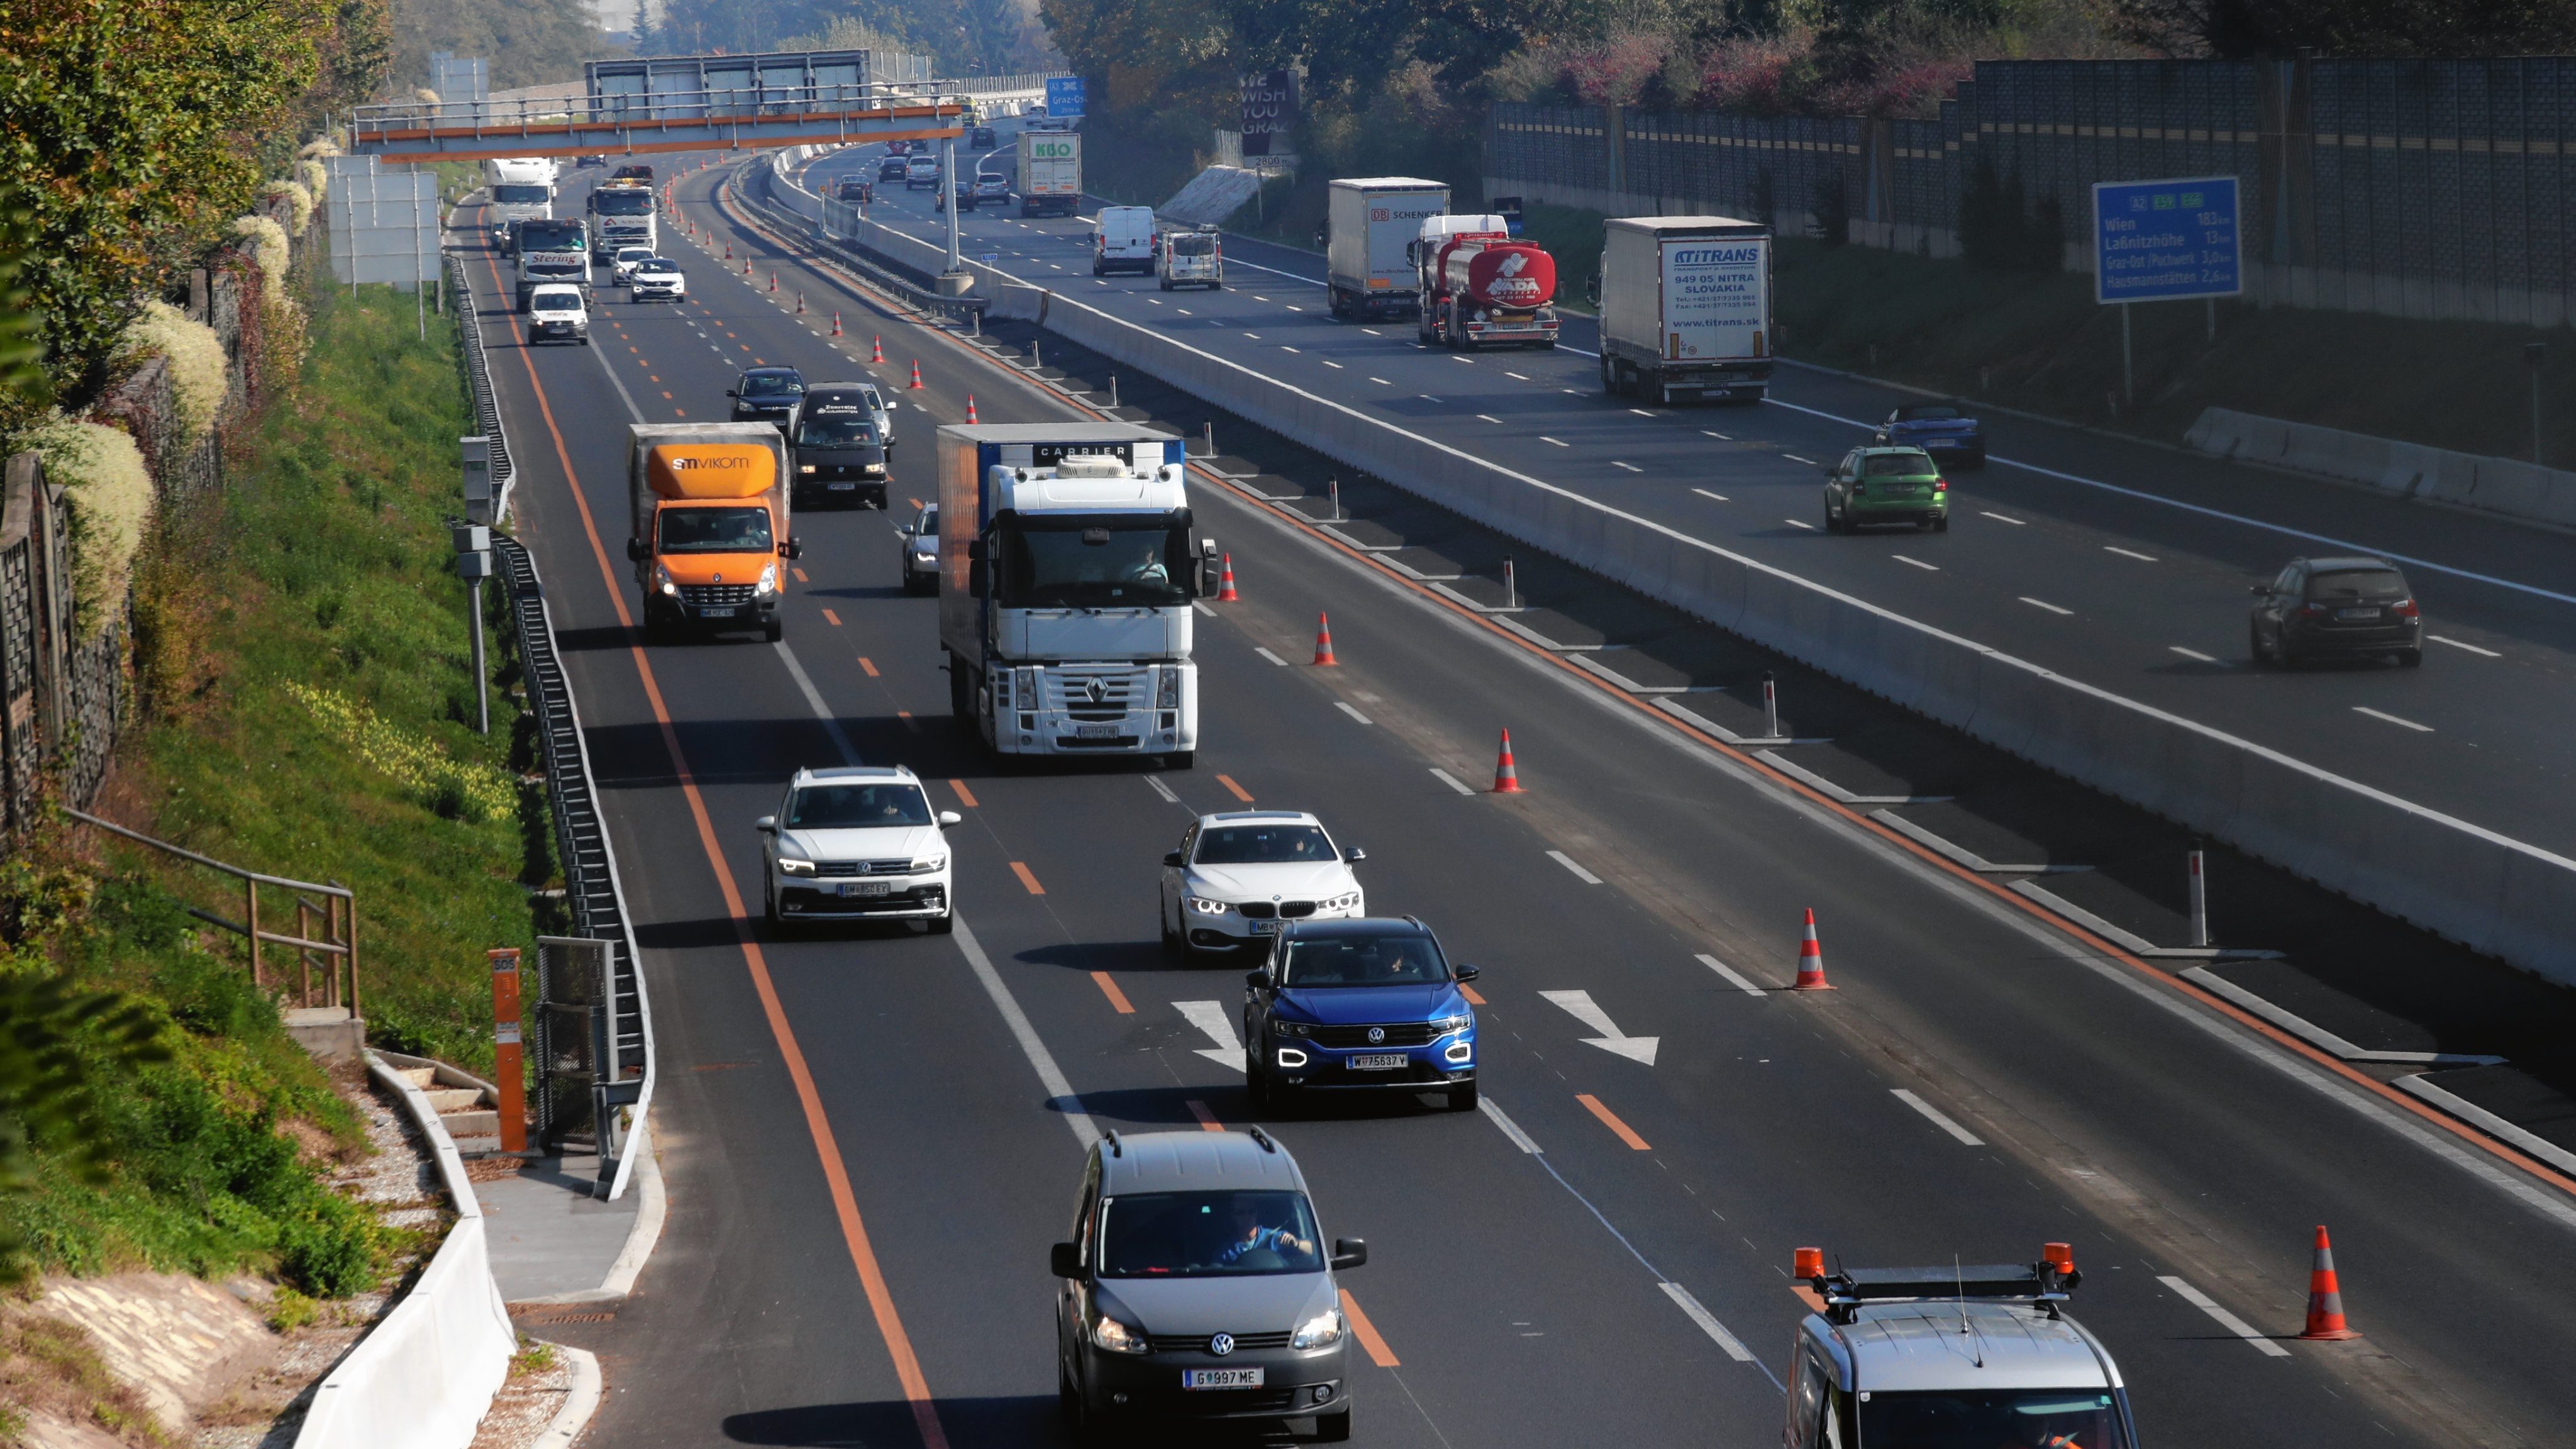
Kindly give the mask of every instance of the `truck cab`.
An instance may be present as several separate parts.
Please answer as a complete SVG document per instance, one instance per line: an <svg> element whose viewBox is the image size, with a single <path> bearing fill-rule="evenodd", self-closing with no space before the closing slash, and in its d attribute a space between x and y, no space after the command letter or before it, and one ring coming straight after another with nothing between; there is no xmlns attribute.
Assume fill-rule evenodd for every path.
<svg viewBox="0 0 2576 1449"><path fill-rule="evenodd" d="M2120 1370L2102 1343L2062 1310L2080 1280L2067 1244L2047 1244L2040 1263L1848 1270L1826 1274L1821 1249L1797 1249L1797 1272L1823 1307L1802 1322L1793 1342L1784 1449L1883 1449L1959 1444L2079 1446L2083 1449L2138 1449L2135 1427Z"/></svg>
<svg viewBox="0 0 2576 1449"><path fill-rule="evenodd" d="M1200 595L1213 542L1194 539L1181 438L1124 422L1022 425L947 425L940 428L940 640L949 657L953 713L979 738L1002 755L1146 755L1183 769L1195 760L1198 710L1191 601Z"/></svg>
<svg viewBox="0 0 2576 1449"><path fill-rule="evenodd" d="M1093 248L1092 274L1099 277L1113 270L1129 270L1141 275L1155 271L1156 221L1152 208L1141 206L1101 206L1096 215L1092 238Z"/></svg>
<svg viewBox="0 0 2576 1449"><path fill-rule="evenodd" d="M627 548L643 597L647 639L664 643L684 632L755 629L773 643L784 635L777 606L784 589L785 561L801 556L801 544L792 536L786 446L778 431L765 424L636 424L629 427L630 536Z"/></svg>
<svg viewBox="0 0 2576 1449"><path fill-rule="evenodd" d="M518 223L514 233L518 267L517 304L520 311L527 311L536 288L549 284L570 284L588 292L592 282L591 259L586 227L581 220L530 219Z"/></svg>
<svg viewBox="0 0 2576 1449"><path fill-rule="evenodd" d="M1156 248L1158 282L1161 290L1171 291L1183 286L1201 286L1214 290L1222 288L1222 251L1219 233L1212 226L1184 230L1171 230L1163 233Z"/></svg>
<svg viewBox="0 0 2576 1449"><path fill-rule="evenodd" d="M656 196L648 181L610 181L592 189L587 204L590 226L590 242L593 262L607 262L626 246L642 247L649 253L658 243Z"/></svg>

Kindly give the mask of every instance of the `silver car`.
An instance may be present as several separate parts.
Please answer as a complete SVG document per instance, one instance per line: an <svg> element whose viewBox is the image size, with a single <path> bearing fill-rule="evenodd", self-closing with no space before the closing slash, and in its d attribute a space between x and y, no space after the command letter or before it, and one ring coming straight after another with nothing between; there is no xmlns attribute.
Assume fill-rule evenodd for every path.
<svg viewBox="0 0 2576 1449"><path fill-rule="evenodd" d="M1367 1262L1365 1241L1333 1239L1328 1253L1301 1173L1287 1150L1258 1127L1242 1132L1108 1133L1088 1154L1070 1240L1054 1245L1060 1404L1078 1441L1095 1444L1139 1421L1269 1420L1313 1417L1320 1440L1347 1440L1353 1423L1347 1371L1349 1331L1333 1274Z"/></svg>
<svg viewBox="0 0 2576 1449"><path fill-rule="evenodd" d="M901 528L899 539L899 576L906 594L936 593L938 585L938 504L929 504L922 507L913 522Z"/></svg>

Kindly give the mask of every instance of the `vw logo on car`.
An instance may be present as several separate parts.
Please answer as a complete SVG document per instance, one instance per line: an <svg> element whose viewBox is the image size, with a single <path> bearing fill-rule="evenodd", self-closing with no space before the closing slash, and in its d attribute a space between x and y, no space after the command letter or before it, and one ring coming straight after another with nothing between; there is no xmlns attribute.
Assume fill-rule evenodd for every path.
<svg viewBox="0 0 2576 1449"><path fill-rule="evenodd" d="M1230 1355L1236 1347L1236 1341L1230 1333L1220 1332L1213 1335L1209 1342L1208 1350L1212 1355L1221 1356Z"/></svg>
<svg viewBox="0 0 2576 1449"><path fill-rule="evenodd" d="M1384 1028L1373 1026L1368 1029L1367 1039L1371 1045L1381 1044L1385 1041L1386 1035Z"/></svg>

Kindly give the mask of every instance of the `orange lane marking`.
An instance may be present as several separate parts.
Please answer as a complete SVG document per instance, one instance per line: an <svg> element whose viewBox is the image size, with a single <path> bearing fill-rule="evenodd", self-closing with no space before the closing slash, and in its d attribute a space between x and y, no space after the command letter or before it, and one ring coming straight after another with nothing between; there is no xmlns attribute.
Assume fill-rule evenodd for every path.
<svg viewBox="0 0 2576 1449"><path fill-rule="evenodd" d="M1196 1099L1186 1099L1186 1104L1205 1131L1222 1133L1226 1130L1223 1123L1217 1119L1205 1103Z"/></svg>
<svg viewBox="0 0 2576 1449"><path fill-rule="evenodd" d="M800 583L804 583L809 582L808 578L804 571L799 568L792 568L791 572L795 578Z"/></svg>
<svg viewBox="0 0 2576 1449"><path fill-rule="evenodd" d="M921 500L915 498L907 499L908 505L917 511L922 505Z"/></svg>
<svg viewBox="0 0 2576 1449"><path fill-rule="evenodd" d="M1045 890L1025 864L1014 860L1010 866L1029 893L1033 895L1045 895Z"/></svg>
<svg viewBox="0 0 2576 1449"><path fill-rule="evenodd" d="M1470 986L1461 983L1459 987L1460 992L1470 1004L1478 1006L1486 1005L1486 1000Z"/></svg>
<svg viewBox="0 0 2576 1449"><path fill-rule="evenodd" d="M903 722L907 729L915 733L919 733L921 727L915 718L907 711L897 710L897 718Z"/></svg>
<svg viewBox="0 0 2576 1449"><path fill-rule="evenodd" d="M953 779L949 782L967 808L979 808L979 803L977 799L962 780Z"/></svg>
<svg viewBox="0 0 2576 1449"><path fill-rule="evenodd" d="M665 389L661 395L667 400L672 400L673 394Z"/></svg>
<svg viewBox="0 0 2576 1449"><path fill-rule="evenodd" d="M1400 1362L1375 1329L1372 1323L1347 1290L1339 1290L1340 1303L1354 1333L1375 1364L1383 1368L1400 1367Z"/></svg>
<svg viewBox="0 0 2576 1449"><path fill-rule="evenodd" d="M741 892L722 854L711 819L653 671L640 643L630 643L630 654L692 816L701 847L725 903L753 986L801 1107L845 1243L926 1449L948 1449L933 1395L899 1315L857 1205L846 1164L829 1125L816 1084L791 1027L758 943L753 939ZM528 350L519 349L589 544L622 628L632 640L635 623ZM497 290L502 284L496 261L486 259Z"/></svg>
<svg viewBox="0 0 2576 1449"><path fill-rule="evenodd" d="M648 380L654 383L658 384L659 380L658 375L648 375Z"/></svg>
<svg viewBox="0 0 2576 1449"><path fill-rule="evenodd" d="M1095 971L1090 974L1118 1014L1134 1014L1134 1009L1107 971ZM1015 862L1014 869L1022 869Z"/></svg>
<svg viewBox="0 0 2576 1449"><path fill-rule="evenodd" d="M686 418L686 413L684 409L674 408L675 416Z"/></svg>
<svg viewBox="0 0 2576 1449"><path fill-rule="evenodd" d="M649 361L638 357L638 365L641 367L649 367ZM630 346L630 351L636 350Z"/></svg>
<svg viewBox="0 0 2576 1449"><path fill-rule="evenodd" d="M1589 1094L1578 1094L1577 1100L1599 1120L1617 1135L1633 1150L1643 1151L1650 1150L1649 1144L1596 1098Z"/></svg>
<svg viewBox="0 0 2576 1449"><path fill-rule="evenodd" d="M867 677L874 678L880 677L880 672L873 664L870 659L864 656L858 656L858 663Z"/></svg>
<svg viewBox="0 0 2576 1449"><path fill-rule="evenodd" d="M1216 779L1240 801L1247 804L1254 802L1254 797L1243 789L1240 785L1229 776L1220 773Z"/></svg>
<svg viewBox="0 0 2576 1449"><path fill-rule="evenodd" d="M833 609L826 608L821 611L825 618L835 627L841 626L841 621Z"/></svg>

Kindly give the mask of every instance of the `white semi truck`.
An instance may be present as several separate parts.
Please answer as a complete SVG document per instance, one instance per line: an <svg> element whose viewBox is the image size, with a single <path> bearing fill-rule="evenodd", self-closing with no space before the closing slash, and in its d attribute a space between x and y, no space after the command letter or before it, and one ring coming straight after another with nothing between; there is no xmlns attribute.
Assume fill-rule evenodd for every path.
<svg viewBox="0 0 2576 1449"><path fill-rule="evenodd" d="M535 287L550 283L569 283L579 286L587 298L592 284L591 256L582 219L530 219L519 222L514 229L514 247L517 258L517 309L526 312Z"/></svg>
<svg viewBox="0 0 2576 1449"><path fill-rule="evenodd" d="M1195 759L1198 719L1192 601L1201 594L1214 542L1193 539L1182 438L1122 422L1014 425L944 425L939 430L940 643L948 658L953 713L962 726L1003 756L1158 756L1171 768L1188 768Z"/></svg>
<svg viewBox="0 0 2576 1449"><path fill-rule="evenodd" d="M1676 216L1606 220L1600 271L1600 365L1604 391L1665 403L1712 400L1758 404L1766 394L1777 340L1772 314L1772 234L1766 225L1715 216Z"/></svg>
<svg viewBox="0 0 2576 1449"><path fill-rule="evenodd" d="M1327 255L1330 310L1335 317L1409 315L1419 307L1419 280L1414 259L1414 243L1421 237L1424 219L1447 213L1451 193L1447 184L1414 178L1385 177L1330 180L1326 221L1319 241Z"/></svg>
<svg viewBox="0 0 2576 1449"><path fill-rule="evenodd" d="M603 264L613 260L622 248L638 246L658 251L656 194L650 181L609 181L592 188L587 203L592 261Z"/></svg>
<svg viewBox="0 0 2576 1449"><path fill-rule="evenodd" d="M503 158L486 160L487 217L491 238L505 256L515 251L517 222L530 219L551 219L558 172L556 161L546 158Z"/></svg>
<svg viewBox="0 0 2576 1449"><path fill-rule="evenodd" d="M1081 167L1081 135L1071 131L1024 129L1017 138L1017 189L1022 218L1044 215L1071 216L1078 211L1082 190Z"/></svg>

